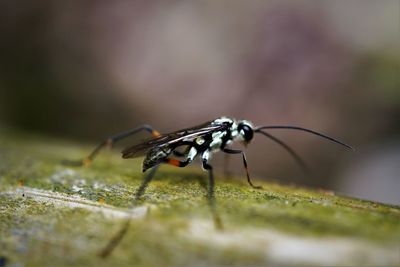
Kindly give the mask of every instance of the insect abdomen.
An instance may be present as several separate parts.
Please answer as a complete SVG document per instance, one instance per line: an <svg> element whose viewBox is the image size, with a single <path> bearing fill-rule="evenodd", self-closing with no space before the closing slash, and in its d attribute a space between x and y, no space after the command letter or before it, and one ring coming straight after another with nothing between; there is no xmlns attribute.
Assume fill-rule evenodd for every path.
<svg viewBox="0 0 400 267"><path fill-rule="evenodd" d="M171 152L171 150L166 151L162 149L158 148L153 148L147 153L146 157L143 162L143 172L144 172L148 169L164 161L168 156Z"/></svg>

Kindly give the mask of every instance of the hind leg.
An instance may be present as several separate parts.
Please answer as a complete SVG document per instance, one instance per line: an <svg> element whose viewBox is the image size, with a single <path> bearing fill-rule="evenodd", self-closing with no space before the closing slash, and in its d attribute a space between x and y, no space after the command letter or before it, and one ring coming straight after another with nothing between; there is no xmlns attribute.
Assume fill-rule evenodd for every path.
<svg viewBox="0 0 400 267"><path fill-rule="evenodd" d="M86 157L82 160L75 162L65 162L71 165L84 166L90 165L90 164L98 154L104 147L111 147L117 142L128 137L136 134L144 130L150 133L155 138L160 136L160 133L152 128L151 126L146 124L147 125L142 125L132 129L114 135L106 139L96 146L94 150Z"/></svg>

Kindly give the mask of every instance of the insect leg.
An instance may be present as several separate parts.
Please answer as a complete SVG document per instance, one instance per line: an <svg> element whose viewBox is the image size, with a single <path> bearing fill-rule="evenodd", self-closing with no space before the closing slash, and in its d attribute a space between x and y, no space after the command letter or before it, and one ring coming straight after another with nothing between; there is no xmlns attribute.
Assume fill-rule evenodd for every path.
<svg viewBox="0 0 400 267"><path fill-rule="evenodd" d="M181 161L173 158L168 158L164 159L164 163L174 166L179 167L184 167L191 163L196 156L197 154L197 149L194 147L188 147L187 159L185 161Z"/></svg>
<svg viewBox="0 0 400 267"><path fill-rule="evenodd" d="M144 125L137 127L124 132L119 133L110 137L106 139L97 146L95 148L89 155L76 165L82 165L86 166L90 164L94 159L100 151L100 150L106 146L111 147L112 147L114 143L135 134L145 130L150 133L153 137L157 137L160 136L160 133L152 128L150 125Z"/></svg>
<svg viewBox="0 0 400 267"><path fill-rule="evenodd" d="M262 189L262 187L260 186L255 186L251 181L248 169L246 157L244 152L240 150L236 150L225 148L221 150L222 151L229 154L242 154L243 164L246 172L248 184L249 183L253 188L258 189Z"/></svg>
<svg viewBox="0 0 400 267"><path fill-rule="evenodd" d="M187 166L190 162L188 159L184 161L181 161L176 159L170 158L166 158L164 161L164 163L174 166L179 167L183 167Z"/></svg>
<svg viewBox="0 0 400 267"><path fill-rule="evenodd" d="M124 223L120 229L110 240L104 248L100 251L99 255L100 257L105 258L109 256L115 248L121 241L124 236L128 230L130 225L131 219L132 218L128 218ZM141 197L144 193L150 182L154 176L159 166L158 164L157 166L153 167L150 172L146 175L140 186L136 191L134 199L132 204L132 208L134 208Z"/></svg>
<svg viewBox="0 0 400 267"><path fill-rule="evenodd" d="M209 185L208 192L207 196L209 204L214 220L215 227L218 229L223 229L222 221L221 220L217 212L216 205L216 201L214 193L215 184L212 166L208 164L207 156L208 154L203 153L202 158L202 165L204 169L208 171L209 177Z"/></svg>

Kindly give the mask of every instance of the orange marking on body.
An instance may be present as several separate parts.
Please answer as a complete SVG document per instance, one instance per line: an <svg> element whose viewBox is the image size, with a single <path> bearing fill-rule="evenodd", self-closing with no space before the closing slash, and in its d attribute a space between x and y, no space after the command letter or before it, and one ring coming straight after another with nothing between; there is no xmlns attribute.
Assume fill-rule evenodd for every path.
<svg viewBox="0 0 400 267"><path fill-rule="evenodd" d="M19 180L18 182L18 186L23 187L24 185L24 181L23 180Z"/></svg>
<svg viewBox="0 0 400 267"><path fill-rule="evenodd" d="M168 162L168 164L179 167L180 165L180 161L175 159L169 159Z"/></svg>
<svg viewBox="0 0 400 267"><path fill-rule="evenodd" d="M86 167L90 165L92 161L88 158L86 158L82 160L82 165Z"/></svg>
<svg viewBox="0 0 400 267"><path fill-rule="evenodd" d="M158 137L161 136L160 132L156 131L158 130L154 130L153 129L152 134L154 137Z"/></svg>

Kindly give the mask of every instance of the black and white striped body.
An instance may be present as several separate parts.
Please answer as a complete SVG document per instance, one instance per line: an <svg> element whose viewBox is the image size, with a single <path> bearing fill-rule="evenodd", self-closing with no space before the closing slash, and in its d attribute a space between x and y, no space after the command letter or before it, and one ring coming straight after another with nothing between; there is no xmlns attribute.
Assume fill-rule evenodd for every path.
<svg viewBox="0 0 400 267"><path fill-rule="evenodd" d="M182 131L164 135L158 138L161 139L173 135L176 139L172 139L157 146L153 146L146 154L143 164L143 171L169 160L169 163L176 166L183 167L191 163L197 156L201 157L202 162L207 162L211 159L212 154L224 149L232 143L236 141L248 143L254 134L252 133L253 125L247 120L237 121L233 119L225 117L221 117L200 126L187 129ZM184 161L179 161L168 158L172 155L180 154L186 158ZM180 147L185 147L185 152L183 153L178 152ZM178 139L180 141L174 141Z"/></svg>

